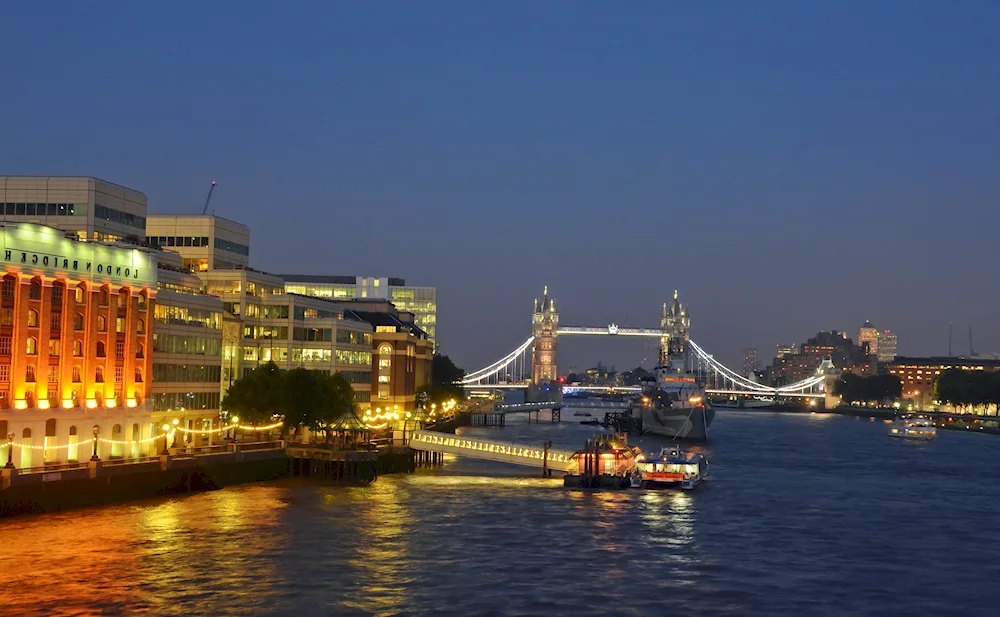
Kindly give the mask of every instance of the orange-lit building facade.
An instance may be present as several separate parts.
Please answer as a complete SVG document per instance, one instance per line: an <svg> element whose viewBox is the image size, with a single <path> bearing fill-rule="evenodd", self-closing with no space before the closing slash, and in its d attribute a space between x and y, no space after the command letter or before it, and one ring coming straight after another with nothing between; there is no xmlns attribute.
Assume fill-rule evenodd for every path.
<svg viewBox="0 0 1000 617"><path fill-rule="evenodd" d="M157 270L155 257L141 250L67 238L63 231L39 225L19 222L0 225L0 268L3 272L0 288L0 420L20 443L65 443L73 431L81 442L91 438L92 427L102 422L82 422L83 418L107 414L121 416L121 420L108 427L105 438L116 429L121 439L143 417L141 432L149 432L147 402L151 388L153 320ZM46 462L68 459L65 455L39 454ZM59 416L82 420L60 427Z"/></svg>

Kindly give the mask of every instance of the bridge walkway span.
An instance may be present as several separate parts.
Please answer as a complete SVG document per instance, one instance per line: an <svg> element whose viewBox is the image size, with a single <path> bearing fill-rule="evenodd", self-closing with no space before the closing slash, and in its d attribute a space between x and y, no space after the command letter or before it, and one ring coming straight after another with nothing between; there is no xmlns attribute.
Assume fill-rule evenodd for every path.
<svg viewBox="0 0 1000 617"><path fill-rule="evenodd" d="M462 436L425 430L416 430L411 433L409 443L410 449L454 454L485 460L489 460L542 469L546 463L546 454L543 447ZM567 450L549 449L547 455L547 465L549 469L567 471L576 470L578 463L575 452Z"/></svg>

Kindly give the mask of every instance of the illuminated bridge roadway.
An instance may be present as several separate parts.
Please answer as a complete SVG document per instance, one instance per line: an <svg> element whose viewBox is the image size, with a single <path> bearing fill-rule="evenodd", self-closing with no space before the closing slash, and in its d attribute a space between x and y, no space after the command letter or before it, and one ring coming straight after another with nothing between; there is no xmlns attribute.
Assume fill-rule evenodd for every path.
<svg viewBox="0 0 1000 617"><path fill-rule="evenodd" d="M409 444L411 449L453 454L474 458L502 462L541 469L545 466L546 454L544 448L529 445L460 436L450 434L424 430L416 430L411 433ZM549 449L547 453L547 465L548 469L568 471L576 469L578 465L575 453L567 450Z"/></svg>

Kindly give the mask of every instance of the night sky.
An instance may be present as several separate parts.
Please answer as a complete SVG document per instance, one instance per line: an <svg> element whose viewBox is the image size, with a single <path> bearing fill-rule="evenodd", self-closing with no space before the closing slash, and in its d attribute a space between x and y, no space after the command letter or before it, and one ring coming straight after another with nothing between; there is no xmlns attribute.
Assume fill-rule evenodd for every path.
<svg viewBox="0 0 1000 617"><path fill-rule="evenodd" d="M967 352L967 325L974 328L977 351L1000 351L997 245L1000 235L1000 2L883 0L875 2L352 2L111 3L7 2L0 6L0 113L0 174L91 175L144 191L154 212L198 212L211 180L219 181L212 204L216 213L252 227L252 266L274 272L395 276L438 288L440 347L466 369L474 369L506 353L529 335L531 302L548 284L566 325L656 326L662 303L678 288L693 314L693 339L735 367L745 346L756 346L766 360L778 342L799 342L823 328L856 331L866 319L899 333L900 354L946 354L949 321L955 322L955 351ZM622 370L654 352L640 342L562 340L560 369L585 368L601 360Z"/></svg>

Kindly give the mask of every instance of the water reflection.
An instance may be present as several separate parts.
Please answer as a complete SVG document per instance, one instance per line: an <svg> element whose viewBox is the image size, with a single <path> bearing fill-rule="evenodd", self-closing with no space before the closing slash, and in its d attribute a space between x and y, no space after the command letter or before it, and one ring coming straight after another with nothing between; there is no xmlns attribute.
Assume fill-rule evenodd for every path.
<svg viewBox="0 0 1000 617"><path fill-rule="evenodd" d="M532 471L459 459L412 475L383 476L371 487L343 488L303 479L236 487L204 494L0 522L0 607L9 615L138 615L142 616L373 615L574 615L634 614L951 614L992 614L997 588L981 574L993 571L1000 534L989 522L1000 516L1000 487L967 470L992 468L996 439L949 432L918 449L888 439L879 423L756 414L716 420L712 442L713 480L695 491L570 491ZM514 429L510 441L561 439L567 444L581 441L579 428L541 425ZM969 526L927 525L926 512L948 521L968 521ZM925 563L935 563L935 586L912 582L926 580ZM899 557L920 553L917 561Z"/></svg>
<svg viewBox="0 0 1000 617"><path fill-rule="evenodd" d="M408 506L409 496L404 482L377 482L368 487L349 489L348 493L353 502L364 500L359 515L358 528L361 533L360 543L356 553L347 563L357 572L358 590L344 604L349 607L359 609L370 615L393 615L405 610L406 592L410 579L407 569L410 562L408 549L409 535L415 528Z"/></svg>

